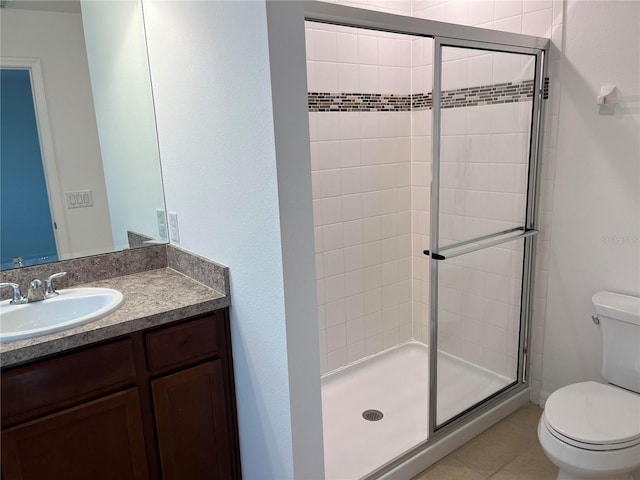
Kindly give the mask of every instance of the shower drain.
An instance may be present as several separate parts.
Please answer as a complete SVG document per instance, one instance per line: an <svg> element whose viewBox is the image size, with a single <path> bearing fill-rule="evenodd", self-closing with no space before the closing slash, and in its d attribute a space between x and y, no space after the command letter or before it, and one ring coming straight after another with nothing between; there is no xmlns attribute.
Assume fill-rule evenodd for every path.
<svg viewBox="0 0 640 480"><path fill-rule="evenodd" d="M363 411L362 416L363 418L368 421L378 421L382 419L384 415L381 411L373 409Z"/></svg>

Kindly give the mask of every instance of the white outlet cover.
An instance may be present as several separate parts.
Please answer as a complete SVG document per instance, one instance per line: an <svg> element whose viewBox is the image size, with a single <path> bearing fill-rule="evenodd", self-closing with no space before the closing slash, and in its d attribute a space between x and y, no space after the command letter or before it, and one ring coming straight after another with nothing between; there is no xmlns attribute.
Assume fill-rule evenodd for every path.
<svg viewBox="0 0 640 480"><path fill-rule="evenodd" d="M157 219L159 235L161 239L166 239L168 234L167 233L167 222L164 209L158 209L156 210L157 214Z"/></svg>
<svg viewBox="0 0 640 480"><path fill-rule="evenodd" d="M169 233L171 241L178 243L180 242L179 232L178 221L177 213L173 212L168 212Z"/></svg>

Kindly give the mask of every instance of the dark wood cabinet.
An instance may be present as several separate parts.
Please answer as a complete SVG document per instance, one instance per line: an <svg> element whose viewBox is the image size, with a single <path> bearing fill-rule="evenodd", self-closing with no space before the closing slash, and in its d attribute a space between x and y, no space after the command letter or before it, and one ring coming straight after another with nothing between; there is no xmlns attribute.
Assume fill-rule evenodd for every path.
<svg viewBox="0 0 640 480"><path fill-rule="evenodd" d="M2 371L1 415L2 419L2 480L59 479L69 480L100 479L180 479L240 479L238 440L228 319L228 309L223 309L208 315L134 333Z"/></svg>
<svg viewBox="0 0 640 480"><path fill-rule="evenodd" d="M2 467L4 479L40 480L50 478L118 480L144 480L148 479L147 464L138 393L136 387L89 402L2 431Z"/></svg>
<svg viewBox="0 0 640 480"><path fill-rule="evenodd" d="M225 440L229 436L223 385L224 380L222 363L218 360L214 360L192 368L169 375L152 382L152 391L154 404L161 466L164 480L174 480L204 478L225 480L232 477L228 459L230 455L229 444Z"/></svg>

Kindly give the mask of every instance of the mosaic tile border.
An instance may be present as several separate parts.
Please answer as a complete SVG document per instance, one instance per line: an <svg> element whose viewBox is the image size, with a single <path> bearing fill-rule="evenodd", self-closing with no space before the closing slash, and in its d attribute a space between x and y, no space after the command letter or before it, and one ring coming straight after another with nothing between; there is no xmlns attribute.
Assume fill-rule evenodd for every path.
<svg viewBox="0 0 640 480"><path fill-rule="evenodd" d="M421 110L432 108L432 92L406 95L386 94L352 93L334 93L308 92L308 108L310 112L316 112L399 111ZM526 101L533 99L534 87L533 80L519 82L512 82L442 91L442 108L455 108L484 105L511 103Z"/></svg>

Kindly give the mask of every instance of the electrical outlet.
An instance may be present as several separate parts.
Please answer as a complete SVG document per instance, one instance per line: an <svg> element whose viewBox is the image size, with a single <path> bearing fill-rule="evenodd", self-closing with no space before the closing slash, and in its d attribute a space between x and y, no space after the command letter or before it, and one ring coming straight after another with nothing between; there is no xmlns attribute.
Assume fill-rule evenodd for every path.
<svg viewBox="0 0 640 480"><path fill-rule="evenodd" d="M180 241L179 235L178 220L177 213L173 212L169 212L168 215L169 231L170 239L174 242L179 243Z"/></svg>
<svg viewBox="0 0 640 480"><path fill-rule="evenodd" d="M157 209L156 214L157 212L157 219L159 236L162 240L167 238L167 222L166 218L165 211L164 209Z"/></svg>

